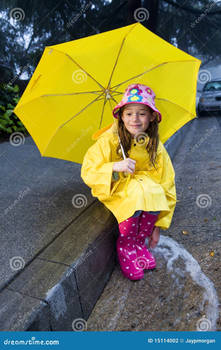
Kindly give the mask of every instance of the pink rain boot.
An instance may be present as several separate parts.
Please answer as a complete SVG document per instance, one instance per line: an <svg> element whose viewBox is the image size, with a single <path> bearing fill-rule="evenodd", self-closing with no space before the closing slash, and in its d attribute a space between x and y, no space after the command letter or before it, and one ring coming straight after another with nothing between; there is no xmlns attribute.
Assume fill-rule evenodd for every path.
<svg viewBox="0 0 221 350"><path fill-rule="evenodd" d="M124 221L119 224L119 228L120 234L117 240L117 251L119 263L122 271L123 275L131 280L138 280L144 278L143 268L137 265L137 254L135 242L135 237L138 230L138 225L139 217L131 217Z"/></svg>
<svg viewBox="0 0 221 350"><path fill-rule="evenodd" d="M154 227L154 225L157 220L158 215L149 214L147 211L143 211L141 215L140 216L138 233L136 237L136 242L135 242L137 250L137 265L141 267L143 267L143 269L152 269L156 267L156 263L155 259L151 253L150 253L145 244L145 239L146 237L151 235L153 231Z"/></svg>

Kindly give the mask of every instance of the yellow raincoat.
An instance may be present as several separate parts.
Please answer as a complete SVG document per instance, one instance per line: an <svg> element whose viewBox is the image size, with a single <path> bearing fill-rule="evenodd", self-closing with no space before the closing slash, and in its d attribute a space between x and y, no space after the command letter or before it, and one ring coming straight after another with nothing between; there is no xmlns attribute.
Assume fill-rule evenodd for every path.
<svg viewBox="0 0 221 350"><path fill-rule="evenodd" d="M176 203L175 172L170 158L161 140L158 145L156 171L149 161L149 156L145 148L147 143L140 144L133 139L130 151L128 153L130 158L136 161L134 173L126 177L123 172L115 173L112 169L114 163L123 159L116 154L116 149L119 143L116 121L112 126L99 135L96 142L88 149L84 157L81 169L81 176L83 180L92 190L92 196L97 197L114 215L119 223L132 216L136 210L151 211L161 211L155 225L165 230L169 228L171 223ZM113 178L117 173L118 179Z"/></svg>

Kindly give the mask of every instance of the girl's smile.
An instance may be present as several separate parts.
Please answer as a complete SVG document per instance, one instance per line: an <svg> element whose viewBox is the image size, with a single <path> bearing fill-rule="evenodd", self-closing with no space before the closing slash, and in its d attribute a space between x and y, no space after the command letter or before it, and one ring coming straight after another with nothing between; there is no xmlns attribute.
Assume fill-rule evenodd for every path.
<svg viewBox="0 0 221 350"><path fill-rule="evenodd" d="M130 133L133 137L134 136L139 132L144 132L148 128L150 121L153 121L157 115L156 111L152 113L149 107L143 104L133 103L125 106L124 111L123 109L122 119L126 128Z"/></svg>

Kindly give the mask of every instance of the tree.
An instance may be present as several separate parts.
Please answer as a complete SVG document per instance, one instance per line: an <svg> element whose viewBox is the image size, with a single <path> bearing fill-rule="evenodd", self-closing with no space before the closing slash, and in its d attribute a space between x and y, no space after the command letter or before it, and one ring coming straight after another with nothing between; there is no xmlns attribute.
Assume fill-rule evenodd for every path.
<svg viewBox="0 0 221 350"><path fill-rule="evenodd" d="M1 0L0 35L1 46L0 51L0 57L4 58L0 64L11 68L13 77L17 79L23 73L30 78L43 52L45 46L53 45L121 27L139 21L150 30L174 45L191 54L205 57L205 61L221 55L220 39L221 7L210 0L196 0L192 2L183 3L178 0L114 0L110 1L106 0L56 0L39 1L21 0ZM12 20L14 8L20 8L22 19L18 21ZM137 12L140 8L146 15L145 20L140 19Z"/></svg>
<svg viewBox="0 0 221 350"><path fill-rule="evenodd" d="M146 25L148 29L155 33L156 33L158 21L159 2L159 1L160 0L144 0L143 2L143 6L147 9L149 13L149 17Z"/></svg>
<svg viewBox="0 0 221 350"><path fill-rule="evenodd" d="M161 0L159 3L159 8L157 34L159 35L169 42L174 43L181 49L195 56L203 57L203 63L220 56L221 48L219 44L221 39L220 27L221 11L219 4L218 4L209 0L198 0L190 3L195 5L194 6L186 5L177 0Z"/></svg>

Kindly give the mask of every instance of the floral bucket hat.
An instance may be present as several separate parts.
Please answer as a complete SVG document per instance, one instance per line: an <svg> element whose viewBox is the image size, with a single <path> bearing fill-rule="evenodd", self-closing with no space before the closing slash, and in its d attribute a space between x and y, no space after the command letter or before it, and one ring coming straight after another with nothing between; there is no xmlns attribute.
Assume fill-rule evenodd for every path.
<svg viewBox="0 0 221 350"><path fill-rule="evenodd" d="M113 115L115 118L119 118L119 109L125 105L127 104L134 103L138 103L143 104L148 106L154 111L158 113L158 123L162 120L162 116L158 109L156 108L154 100L156 95L155 94L153 90L149 87L143 84L130 84L126 89L124 93L123 99L114 107L113 111Z"/></svg>

